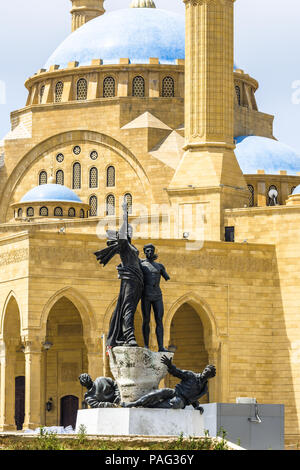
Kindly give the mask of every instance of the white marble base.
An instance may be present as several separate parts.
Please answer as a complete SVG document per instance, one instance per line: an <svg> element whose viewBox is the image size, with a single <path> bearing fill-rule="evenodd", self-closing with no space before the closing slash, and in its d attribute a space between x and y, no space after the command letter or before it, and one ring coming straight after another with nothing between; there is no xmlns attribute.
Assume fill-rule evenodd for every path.
<svg viewBox="0 0 300 470"><path fill-rule="evenodd" d="M127 436L131 435L152 436L179 436L182 434L186 437L193 436L198 437L204 435L203 417L199 411L187 409L181 410L157 409L135 408L118 408L112 409L99 408L95 409L78 410L76 426L76 432L78 432L80 425L84 425L88 435L98 435Z"/></svg>

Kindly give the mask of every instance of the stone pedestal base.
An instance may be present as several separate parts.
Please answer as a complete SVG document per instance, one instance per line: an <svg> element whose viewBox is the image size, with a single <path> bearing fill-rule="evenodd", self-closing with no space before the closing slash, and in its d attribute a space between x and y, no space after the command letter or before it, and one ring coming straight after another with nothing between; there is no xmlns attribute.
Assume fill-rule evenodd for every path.
<svg viewBox="0 0 300 470"><path fill-rule="evenodd" d="M79 410L77 415L76 432L79 431L80 425L84 425L88 435L101 435L124 436L132 435L149 436L179 436L182 434L186 437L192 436L199 437L204 435L203 417L199 411L187 409L181 410L157 409L135 408L124 408L108 409L99 408L95 409Z"/></svg>
<svg viewBox="0 0 300 470"><path fill-rule="evenodd" d="M109 350L110 364L110 368L119 388L122 402L133 402L153 391L158 389L160 381L167 375L168 371L167 366L161 363L162 356L166 355L169 359L173 358L174 353L168 352L153 352L148 349L139 347L123 347L119 346Z"/></svg>

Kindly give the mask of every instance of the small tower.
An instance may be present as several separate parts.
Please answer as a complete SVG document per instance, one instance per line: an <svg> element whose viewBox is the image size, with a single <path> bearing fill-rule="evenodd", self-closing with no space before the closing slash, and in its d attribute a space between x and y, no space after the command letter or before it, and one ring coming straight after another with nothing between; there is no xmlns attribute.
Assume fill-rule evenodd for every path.
<svg viewBox="0 0 300 470"><path fill-rule="evenodd" d="M227 208L242 207L247 203L247 185L234 153L234 80L233 71L234 67L233 54L234 50L233 31L233 10L234 0L183 0L186 6L186 43L185 76L185 153L170 184L168 191L173 204L197 203L205 206L208 213L205 217L212 230L208 231L210 239L219 240L223 232L222 224L223 210Z"/></svg>
<svg viewBox="0 0 300 470"><path fill-rule="evenodd" d="M156 8L156 6L153 0L132 0L130 7L133 8Z"/></svg>
<svg viewBox="0 0 300 470"><path fill-rule="evenodd" d="M71 12L72 16L72 32L80 27L84 24L93 19L104 14L105 11L103 7L104 0L71 0L72 4L72 8Z"/></svg>

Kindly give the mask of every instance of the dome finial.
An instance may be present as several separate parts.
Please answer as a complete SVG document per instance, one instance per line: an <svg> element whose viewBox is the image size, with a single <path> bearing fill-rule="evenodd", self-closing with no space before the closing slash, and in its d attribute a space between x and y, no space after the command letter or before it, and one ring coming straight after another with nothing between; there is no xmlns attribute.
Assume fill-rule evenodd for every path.
<svg viewBox="0 0 300 470"><path fill-rule="evenodd" d="M130 7L133 8L156 8L156 6L153 0L132 0Z"/></svg>

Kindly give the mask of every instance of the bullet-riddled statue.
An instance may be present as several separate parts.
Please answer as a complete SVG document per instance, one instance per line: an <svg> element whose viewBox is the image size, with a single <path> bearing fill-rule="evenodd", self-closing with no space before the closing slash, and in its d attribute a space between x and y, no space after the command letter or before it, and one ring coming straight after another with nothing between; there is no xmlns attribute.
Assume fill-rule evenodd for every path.
<svg viewBox="0 0 300 470"><path fill-rule="evenodd" d="M156 324L156 334L159 351L168 351L164 348L163 341L164 334L163 323L164 307L162 293L160 287L160 283L161 275L167 282L170 278L162 264L156 262L157 256L155 253L155 246L151 244L144 245L144 252L146 256L146 259L141 261L141 266L144 278L144 288L141 301L143 320L143 334L145 347L149 348L150 324L151 308L153 308Z"/></svg>

